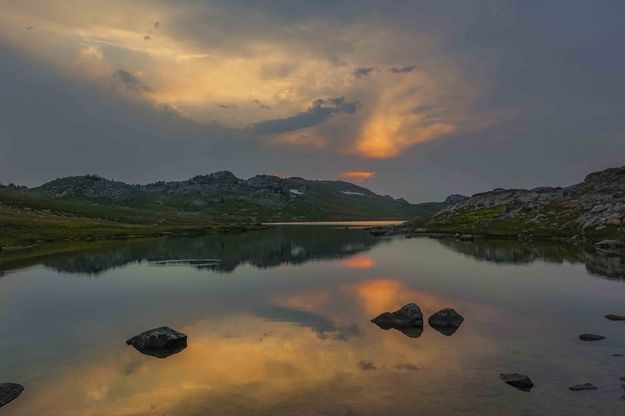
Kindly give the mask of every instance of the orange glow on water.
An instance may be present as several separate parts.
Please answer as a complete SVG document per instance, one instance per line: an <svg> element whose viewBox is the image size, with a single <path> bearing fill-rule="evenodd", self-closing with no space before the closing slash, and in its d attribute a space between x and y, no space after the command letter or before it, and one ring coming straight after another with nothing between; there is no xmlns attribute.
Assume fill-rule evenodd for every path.
<svg viewBox="0 0 625 416"><path fill-rule="evenodd" d="M375 261L371 258L365 255L359 255L345 259L340 262L341 267L352 269L366 269L371 268L375 266Z"/></svg>

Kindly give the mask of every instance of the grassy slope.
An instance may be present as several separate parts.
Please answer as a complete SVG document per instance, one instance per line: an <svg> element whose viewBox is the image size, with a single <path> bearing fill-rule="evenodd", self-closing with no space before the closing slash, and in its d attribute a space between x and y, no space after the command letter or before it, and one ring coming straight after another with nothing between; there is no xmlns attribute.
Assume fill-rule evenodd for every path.
<svg viewBox="0 0 625 416"><path fill-rule="evenodd" d="M135 209L75 201L52 200L36 197L5 189L0 189L0 246L20 246L43 242L82 239L112 237L129 237L181 232L200 231L217 231L223 226L196 215L183 215L167 212L153 212Z"/></svg>

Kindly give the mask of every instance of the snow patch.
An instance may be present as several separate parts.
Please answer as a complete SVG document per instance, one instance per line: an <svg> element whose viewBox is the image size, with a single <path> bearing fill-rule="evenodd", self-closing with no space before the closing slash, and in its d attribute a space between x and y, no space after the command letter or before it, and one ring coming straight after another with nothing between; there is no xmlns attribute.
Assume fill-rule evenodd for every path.
<svg viewBox="0 0 625 416"><path fill-rule="evenodd" d="M299 195L303 195L303 192L300 191L296 189L290 189L289 192L295 194Z"/></svg>
<svg viewBox="0 0 625 416"><path fill-rule="evenodd" d="M363 196L364 194L360 192L346 191L341 191L341 193L348 195L354 195Z"/></svg>

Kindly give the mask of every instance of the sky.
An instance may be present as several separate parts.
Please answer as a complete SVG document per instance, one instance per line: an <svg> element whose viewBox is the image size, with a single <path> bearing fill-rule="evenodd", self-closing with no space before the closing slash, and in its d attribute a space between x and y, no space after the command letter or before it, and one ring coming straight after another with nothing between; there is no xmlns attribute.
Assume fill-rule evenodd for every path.
<svg viewBox="0 0 625 416"><path fill-rule="evenodd" d="M582 180L586 173L625 164L625 56L623 52L625 1L530 0L239 0L64 0L0 0L0 182L34 186L62 176L92 174L133 183L181 179L227 169L243 179L258 174L352 181L380 193L419 202L441 200L451 193L471 194L495 188L571 184Z"/></svg>

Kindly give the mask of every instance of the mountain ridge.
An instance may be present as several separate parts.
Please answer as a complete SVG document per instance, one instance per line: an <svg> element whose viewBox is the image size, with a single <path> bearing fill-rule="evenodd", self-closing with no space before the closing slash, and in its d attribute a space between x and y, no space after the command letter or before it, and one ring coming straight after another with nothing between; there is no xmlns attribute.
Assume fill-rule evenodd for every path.
<svg viewBox="0 0 625 416"><path fill-rule="evenodd" d="M437 202L421 204L411 204L404 199L378 194L364 187L345 181L321 180L310 180L299 177L283 178L271 175L257 175L247 179L239 178L229 171L219 171L201 175L180 181L159 181L146 184L131 184L94 175L84 175L59 178L35 187L19 190L25 193L51 199L77 200L95 203L121 205L140 209L190 212L217 219L223 218L253 221L289 221L391 219L403 220L422 215L430 215L442 208L445 203Z"/></svg>

